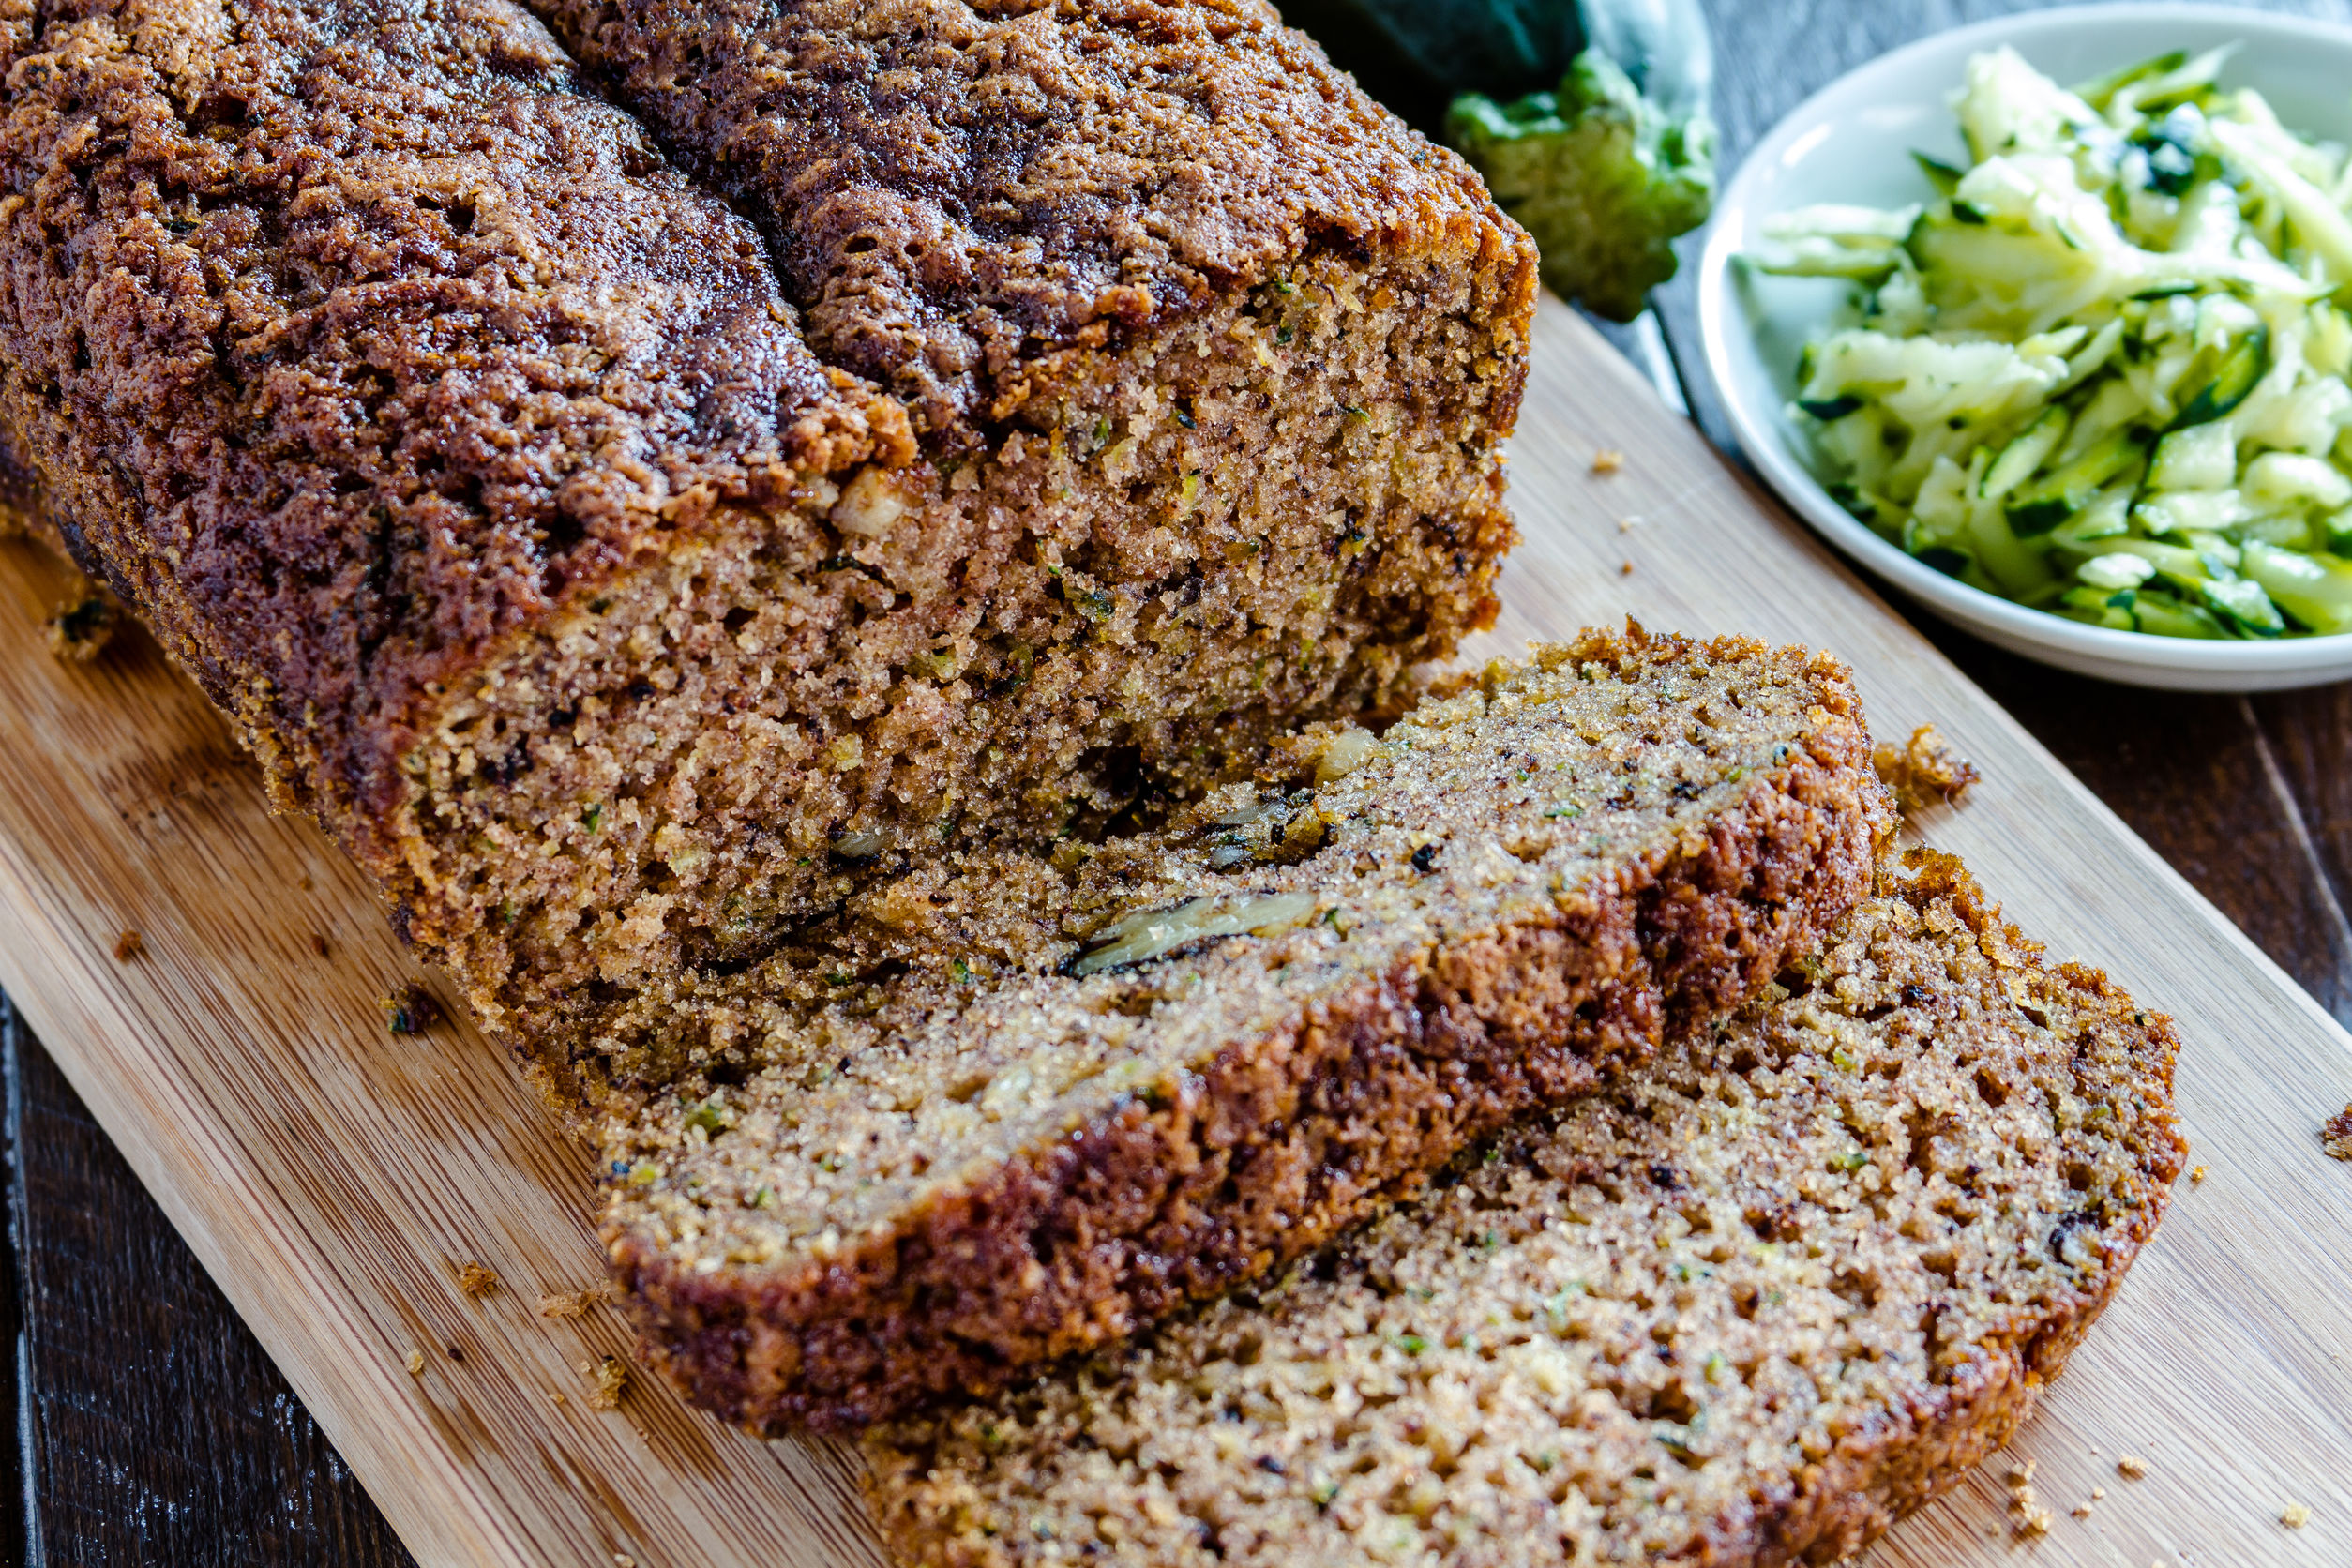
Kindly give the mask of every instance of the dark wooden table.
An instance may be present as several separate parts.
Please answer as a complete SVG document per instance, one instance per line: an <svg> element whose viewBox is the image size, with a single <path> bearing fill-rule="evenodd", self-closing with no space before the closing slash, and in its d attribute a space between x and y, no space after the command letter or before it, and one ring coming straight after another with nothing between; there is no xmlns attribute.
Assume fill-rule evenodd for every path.
<svg viewBox="0 0 2352 1568"><path fill-rule="evenodd" d="M5 1078L8 1212L0 1324L17 1347L0 1364L18 1482L0 1497L10 1556L58 1565L396 1564L411 1560L297 1401L35 1042L0 1003L0 1078ZM1927 621L1925 631L2341 1020L2352 1025L2352 928L2344 911L2352 867L2352 686L2255 698L2155 695L2078 679L2024 662ZM1782 113L1841 71L1913 36L2025 7L1979 0L1708 0L1716 29L1726 169ZM1686 286L1677 284L1660 301L1670 343L1695 344ZM2305 0L2280 8L2352 20L2352 0ZM1721 434L1701 385L1689 386L1697 418Z"/></svg>

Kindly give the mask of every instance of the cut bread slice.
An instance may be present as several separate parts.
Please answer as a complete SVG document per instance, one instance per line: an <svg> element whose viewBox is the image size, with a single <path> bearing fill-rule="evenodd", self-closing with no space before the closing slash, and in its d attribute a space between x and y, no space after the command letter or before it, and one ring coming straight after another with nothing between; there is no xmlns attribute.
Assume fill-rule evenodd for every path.
<svg viewBox="0 0 2352 1568"><path fill-rule="evenodd" d="M2112 1294L2160 1220L2185 1152L2171 1108L2174 1032L2092 970L2045 966L1953 860L1916 851L1820 955L1726 1026L1700 1032L1598 1095L1508 1134L1442 1189L1251 1296L1236 1295L1177 1321L1127 1355L1036 1381L1008 1398L881 1427L867 1437L870 1504L906 1563L1279 1564L1700 1562L1731 1565L1842 1560L2007 1440Z"/></svg>
<svg viewBox="0 0 2352 1568"><path fill-rule="evenodd" d="M1890 818L1848 675L1831 658L1749 641L1651 638L1635 629L1557 647L1417 709L1378 740L1363 730L1328 732L1302 749L1323 782L1282 796L1229 788L1170 827L1058 858L949 855L860 899L753 972L693 977L621 1008L569 1069L602 1082L607 1244L653 1360L701 1402L751 1426L856 1425L933 1394L995 1388L1029 1365L1110 1341L1176 1307L1304 1254L1529 1108L1584 1093L1662 1037L1748 1000L1865 894Z"/></svg>

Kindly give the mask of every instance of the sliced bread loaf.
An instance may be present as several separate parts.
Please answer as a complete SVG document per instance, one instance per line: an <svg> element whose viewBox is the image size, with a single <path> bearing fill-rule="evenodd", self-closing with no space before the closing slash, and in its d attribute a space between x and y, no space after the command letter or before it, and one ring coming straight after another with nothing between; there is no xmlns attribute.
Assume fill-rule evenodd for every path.
<svg viewBox="0 0 2352 1568"><path fill-rule="evenodd" d="M1389 701L1408 670L1493 618L1493 577L1511 538L1498 452L1523 387L1536 257L1465 164L1390 118L1263 7L629 6L666 85L746 157L658 128L699 158L690 176L600 90L653 57L620 35L593 79L513 0L89 0L65 8L0 7L0 442L32 469L56 533L230 713L284 804L310 808L380 882L407 938L453 969L486 1023L520 1034L595 991L688 963L746 960L857 881L946 842L1051 835L1124 805L1144 775L1202 788L1300 718Z"/></svg>
<svg viewBox="0 0 2352 1568"><path fill-rule="evenodd" d="M1414 711L1377 741L1362 730L1325 733L1312 747L1319 785L1274 797L1230 789L1170 827L1059 859L952 854L878 890L750 972L693 977L638 998L563 1068L598 1082L610 1197L604 1231L652 1359L703 1403L753 1426L865 1422L929 1394L989 1389L1037 1362L1110 1341L1175 1306L1307 1252L1521 1111L1583 1093L1661 1038L1750 998L1862 896L1890 819L1848 676L1832 659L1739 640L1696 642L1632 633L1591 635Z"/></svg>
<svg viewBox="0 0 2352 1568"><path fill-rule="evenodd" d="M1842 1560L2007 1440L2110 1297L2162 1215L2185 1150L2170 1109L2174 1033L2092 970L2044 964L1953 860L1920 852L1853 916L1827 949L1733 1021L1680 1042L1606 1092L1508 1135L1442 1188L1258 1294L1229 1297L1170 1326L1129 1354L1034 1382L1010 1397L880 1427L867 1439L871 1507L900 1560L912 1564L1224 1564L1701 1562L1732 1565Z"/></svg>

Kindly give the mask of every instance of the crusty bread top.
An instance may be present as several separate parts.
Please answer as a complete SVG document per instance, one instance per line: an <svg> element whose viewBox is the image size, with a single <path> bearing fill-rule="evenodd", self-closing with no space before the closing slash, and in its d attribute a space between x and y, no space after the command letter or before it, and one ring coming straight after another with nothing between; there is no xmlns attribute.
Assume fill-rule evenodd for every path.
<svg viewBox="0 0 2352 1568"><path fill-rule="evenodd" d="M1319 244L1484 257L1485 361L1518 354L1532 299L1531 252L1462 164L1393 122L1260 6L867 6L636 8L594 14L556 6L701 161L698 176L756 196L767 238L674 170L634 120L600 100L544 28L512 0L107 2L0 14L0 67L9 83L1 159L0 438L45 475L51 511L84 565L103 571L241 726L281 793L316 806L380 872L400 859L384 821L409 795L399 759L435 702L523 629L554 628L630 564L674 552L731 502L788 515L809 502L809 475L916 455L903 394L1000 415L1126 328L1165 320Z"/></svg>
<svg viewBox="0 0 2352 1568"><path fill-rule="evenodd" d="M582 91L550 34L507 0L93 4L0 23L0 68L9 82L1 148L0 424L46 478L51 511L87 565L104 564L181 659L238 718L283 785L397 791L391 761L408 702L476 659L485 644L674 539L716 496L775 497L797 477L907 447L898 405L822 365L805 344L752 228L671 169L631 119Z"/></svg>
<svg viewBox="0 0 2352 1568"><path fill-rule="evenodd" d="M1444 1189L1259 1293L1206 1307L1138 1348L994 1401L879 1429L867 1440L873 1507L902 1559L918 1563L1111 1562L1155 1565L1412 1562L1822 1561L1850 1550L2006 1438L2155 1229L2184 1153L2170 1105L2174 1033L2092 971L2044 965L1952 860L1921 853L1768 1001L1544 1124L1511 1134Z"/></svg>
<svg viewBox="0 0 2352 1568"><path fill-rule="evenodd" d="M1469 166L1386 113L1258 0L543 0L551 25L695 171L744 203L768 234L820 354L904 396L929 430L998 417L1051 386L1057 360L1263 279L1274 264L1315 246L1488 257L1515 285L1497 314L1522 332L1533 299L1531 242L1499 210Z"/></svg>

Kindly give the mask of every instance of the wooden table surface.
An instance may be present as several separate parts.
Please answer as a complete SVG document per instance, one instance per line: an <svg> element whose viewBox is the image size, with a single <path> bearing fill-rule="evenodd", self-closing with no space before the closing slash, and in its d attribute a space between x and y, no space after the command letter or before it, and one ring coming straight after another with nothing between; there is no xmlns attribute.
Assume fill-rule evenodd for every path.
<svg viewBox="0 0 2352 1568"><path fill-rule="evenodd" d="M15 1441L16 1485L0 1491L0 1556L53 1564L344 1564L370 1568L411 1560L276 1372L29 1034L0 1002L8 1210L0 1324L18 1350L0 1359L0 1395ZM2079 679L2028 663L1927 623L1935 641L2336 1017L2352 1025L2352 686L2252 698L2155 695ZM1975 0L1706 0L1716 29L1725 167L1796 101L1853 65L1920 34L2027 7ZM1679 363L1696 370L1687 285L1674 285L1659 303ZM2352 21L2352 0L2303 0L2277 8ZM1695 375L1686 386L1702 427L1723 432Z"/></svg>

